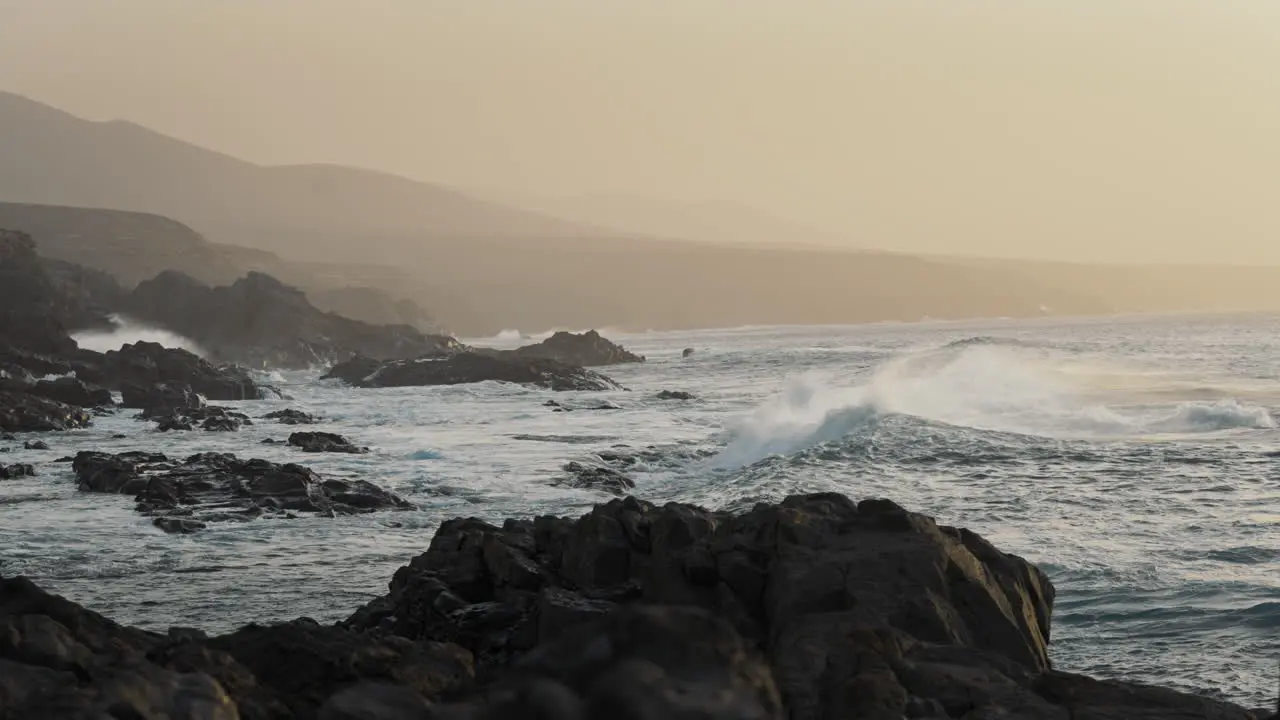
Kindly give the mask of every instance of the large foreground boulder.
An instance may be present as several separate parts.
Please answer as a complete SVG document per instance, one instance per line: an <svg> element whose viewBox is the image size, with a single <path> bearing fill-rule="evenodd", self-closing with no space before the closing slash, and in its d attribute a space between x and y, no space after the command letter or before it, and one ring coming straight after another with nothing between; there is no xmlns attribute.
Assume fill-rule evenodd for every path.
<svg viewBox="0 0 1280 720"><path fill-rule="evenodd" d="M1230 704L1137 685L1100 681L1051 670L1048 649L1053 587L1039 570L1018 557L1002 553L972 532L943 526L882 499L854 503L841 495L797 496L735 516L672 503L660 508L632 498L611 501L578 520L544 517L529 521L509 520L500 528L475 519L446 521L427 551L395 574L388 594L355 613L345 626L458 643L475 653L479 677L501 676L536 659L578 668L551 672L552 676L587 672L618 643L598 640L623 609L637 604L694 607L724 621L766 658L788 717L797 720L828 718L1097 718L1243 720L1252 715ZM670 679L683 656L673 650L648 670L606 676L633 707L646 707L659 688L638 689L639 678ZM749 709L676 715L680 717L770 717L769 692L761 691ZM731 663L703 657L710 677L732 677ZM588 708L592 702L578 694L569 705ZM662 717L670 706L630 717ZM766 688L748 680L732 686ZM747 697L723 690L716 697Z"/></svg>
<svg viewBox="0 0 1280 720"><path fill-rule="evenodd" d="M585 367L644 362L644 357L633 353L601 336L595 329L579 334L560 331L539 343L522 347L513 352L521 357L550 359L570 365L576 365Z"/></svg>
<svg viewBox="0 0 1280 720"><path fill-rule="evenodd" d="M798 720L842 718L876 720L1260 720L1270 714L1160 688L1094 679L1052 670L1046 652L1053 589L1036 568L962 529L948 528L881 499L854 503L840 495L800 495L735 516L677 504L658 507L629 498L598 507L581 519L508 520L501 528L476 520L454 519L443 524L427 551L395 574L390 593L336 627L305 619L269 626L255 625L212 639L192 629L172 629L164 635L123 627L18 578L0 579L0 718L140 718L144 720L497 720L528 718L563 720Z"/></svg>
<svg viewBox="0 0 1280 720"><path fill-rule="evenodd" d="M338 378L359 387L439 386L494 381L530 385L558 391L596 391L621 389L620 385L596 372L554 360L521 357L512 353L477 352L465 351L442 357L432 357L372 364L365 357L356 357L334 366L325 377Z"/></svg>
<svg viewBox="0 0 1280 720"><path fill-rule="evenodd" d="M192 533L210 522L295 517L298 512L328 516L413 507L408 501L367 481L321 477L307 467L294 464L282 465L259 459L242 460L231 454L201 453L176 462L163 455L133 452L117 454L83 451L76 455L72 466L82 491L135 495L138 511L154 518L156 526L170 532Z"/></svg>

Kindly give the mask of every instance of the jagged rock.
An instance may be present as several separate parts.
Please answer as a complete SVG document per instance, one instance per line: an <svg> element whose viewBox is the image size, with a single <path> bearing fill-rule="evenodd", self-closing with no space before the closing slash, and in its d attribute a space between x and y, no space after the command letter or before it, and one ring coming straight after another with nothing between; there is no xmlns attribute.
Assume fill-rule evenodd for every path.
<svg viewBox="0 0 1280 720"><path fill-rule="evenodd" d="M678 391L664 390L657 393L656 398L660 400L680 400L682 401L695 399L695 396L691 393L683 391Z"/></svg>
<svg viewBox="0 0 1280 720"><path fill-rule="evenodd" d="M237 431L244 425L253 425L248 415L217 406L209 406L184 410L176 410L170 415L162 417L153 417L157 422L157 431L193 430L197 425L205 431Z"/></svg>
<svg viewBox="0 0 1280 720"><path fill-rule="evenodd" d="M519 357L549 359L565 364L585 367L644 362L644 357L632 353L604 338L595 329L581 334L558 332L539 343L519 348L513 352Z"/></svg>
<svg viewBox="0 0 1280 720"><path fill-rule="evenodd" d="M358 354L332 366L322 379L339 379L351 385L360 386L383 366L383 362Z"/></svg>
<svg viewBox="0 0 1280 720"><path fill-rule="evenodd" d="M624 474L612 468L607 467L586 465L575 461L570 461L563 468L571 477L562 483L572 487L602 490L617 495L623 495L628 491L635 488L635 482Z"/></svg>
<svg viewBox="0 0 1280 720"><path fill-rule="evenodd" d="M120 626L61 597L46 593L24 578L0 579L0 719L17 720L52 718L136 718L146 720L266 720L326 717L320 706L345 690L380 683L429 701L460 692L472 679L471 657L457 646L356 633L303 620L272 626L249 626L231 634L210 638L199 632L173 628L166 636Z"/></svg>
<svg viewBox="0 0 1280 720"><path fill-rule="evenodd" d="M28 389L28 393L70 405L85 408L111 406L115 404L110 390L83 382L73 377L62 377L54 380L40 380Z"/></svg>
<svg viewBox="0 0 1280 720"><path fill-rule="evenodd" d="M8 466L0 465L0 480L5 480L33 476L36 474L32 465L28 464L13 464Z"/></svg>
<svg viewBox="0 0 1280 720"><path fill-rule="evenodd" d="M368 448L353 445L346 437L337 434L324 432L294 432L288 439L288 444L299 448L306 452L332 452L358 454L369 452Z"/></svg>
<svg viewBox="0 0 1280 720"><path fill-rule="evenodd" d="M369 366L362 357L334 366L326 377L339 377L359 387L391 387L447 385L493 381L532 385L558 391L569 390L591 391L623 389L609 378L592 371L547 359L525 359L512 353L486 352L460 352L444 358L427 358L385 362L369 373L365 373Z"/></svg>
<svg viewBox="0 0 1280 720"><path fill-rule="evenodd" d="M0 430L14 432L59 431L85 427L91 424L91 415L83 409L45 398L39 397L22 392L0 389Z"/></svg>
<svg viewBox="0 0 1280 720"><path fill-rule="evenodd" d="M285 409L265 414L262 419L269 419L284 424L294 425L303 424L313 424L318 422L318 418L305 412L294 409Z"/></svg>
<svg viewBox="0 0 1280 720"><path fill-rule="evenodd" d="M169 534L190 534L207 527L207 523L180 517L156 517L153 521L154 525Z"/></svg>
<svg viewBox="0 0 1280 720"><path fill-rule="evenodd" d="M191 524L156 522L163 529L177 528L186 533L199 529L202 523L270 517L287 517L293 511L330 516L390 509L411 509L413 504L366 481L321 477L308 468L294 464L281 465L258 459L241 460L230 454L206 453L194 455L181 462L172 461L163 454L133 453L113 454L85 451L78 453L72 465L82 491L135 495L138 511L155 518L188 520Z"/></svg>
<svg viewBox="0 0 1280 720"><path fill-rule="evenodd" d="M28 441L24 442L24 449L31 450L50 450L49 446L44 441L37 440L33 441Z"/></svg>
<svg viewBox="0 0 1280 720"><path fill-rule="evenodd" d="M153 383L144 385L128 383L122 386L122 407L142 409L144 417L166 417L188 411L205 407L205 400L186 383Z"/></svg>
<svg viewBox="0 0 1280 720"><path fill-rule="evenodd" d="M1090 691L1092 699L1044 696L1038 688L1062 676L1049 670L1047 647L1053 588L1041 572L1017 557L1001 553L972 532L945 527L885 500L854 503L839 494L796 496L735 516L672 503L660 508L631 498L611 501L578 520L551 518L507 522L501 529L474 519L443 524L427 552L396 573L387 596L371 603L346 622L350 627L382 627L408 637L450 638L475 652L482 675L546 641L543 631L572 632L576 616L587 622L596 612L559 612L561 593L596 602L635 602L696 606L728 623L766 655L791 718L850 717L903 717L907 711L942 707L949 717L1065 718L1087 707L1094 717L1124 716L1124 704ZM1186 717L1218 718L1206 708L1236 709L1206 700L1179 695ZM643 707L646 695L629 690L623 696ZM571 657L573 649L553 644L552 656ZM553 612L553 620L542 622L543 611ZM623 673L619 688L633 682ZM600 629L581 629L598 637Z"/></svg>
<svg viewBox="0 0 1280 720"><path fill-rule="evenodd" d="M253 271L229 286L209 287L180 272L167 271L137 285L125 302L126 311L133 317L154 323L190 338L220 360L258 366L306 368L360 352L384 359L404 358L447 353L460 346L453 338L425 334L409 325L373 325L316 309L303 292L265 274Z"/></svg>
<svg viewBox="0 0 1280 720"><path fill-rule="evenodd" d="M107 384L115 387L138 386L146 389L160 383L180 387L184 385L205 398L216 401L259 399L263 394L247 372L240 368L229 366L217 367L187 350L162 347L159 343L139 342L125 345L118 351L109 351L102 356L103 374L111 380Z"/></svg>

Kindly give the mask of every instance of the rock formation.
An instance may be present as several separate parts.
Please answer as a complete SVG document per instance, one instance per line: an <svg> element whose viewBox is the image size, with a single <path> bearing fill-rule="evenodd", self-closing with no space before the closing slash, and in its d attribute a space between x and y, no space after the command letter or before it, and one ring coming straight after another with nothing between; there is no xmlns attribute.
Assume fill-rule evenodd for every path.
<svg viewBox="0 0 1280 720"><path fill-rule="evenodd" d="M463 351L447 356L375 363L364 357L356 357L333 366L325 378L339 378L358 387L390 387L448 385L493 381L532 385L553 390L616 390L622 387L602 374L576 366L568 365L555 360L523 358L513 353Z"/></svg>
<svg viewBox="0 0 1280 720"><path fill-rule="evenodd" d="M628 351L624 348L604 338L594 329L581 334L576 334L560 331L539 343L519 348L513 352L520 357L550 359L566 364L586 367L645 362L645 358Z"/></svg>
<svg viewBox="0 0 1280 720"><path fill-rule="evenodd" d="M158 454L132 452L115 455L98 452L80 452L72 465L82 491L135 495L138 511L154 518L156 525L168 531L190 532L216 521L241 521L273 517L288 518L299 512L332 516L388 509L407 509L413 506L398 496L364 480L323 478L305 466L293 464L281 465L258 459L241 460L231 454L201 453L179 462Z"/></svg>
<svg viewBox="0 0 1280 720"><path fill-rule="evenodd" d="M263 273L252 272L228 286L210 287L178 271L166 271L138 285L124 302L124 311L131 316L191 338L220 361L280 368L304 368L361 353L382 359L399 359L446 353L460 346L450 337L426 335L409 325L373 325L316 309L303 292Z"/></svg>
<svg viewBox="0 0 1280 720"><path fill-rule="evenodd" d="M735 515L675 504L658 507L629 498L598 507L581 519L508 520L502 528L469 518L444 522L426 552L394 575L389 592L334 628L303 619L271 626L252 625L218 638L180 628L163 635L125 628L18 578L0 580L0 718L81 717L253 720L276 718L389 720L535 718L598 720L890 718L1070 720L1258 720L1264 716L1224 702L1136 684L1102 681L1051 669L1047 651L1053 588L1036 567L996 549L969 531L942 526L881 499L854 503L841 495L801 495Z"/></svg>

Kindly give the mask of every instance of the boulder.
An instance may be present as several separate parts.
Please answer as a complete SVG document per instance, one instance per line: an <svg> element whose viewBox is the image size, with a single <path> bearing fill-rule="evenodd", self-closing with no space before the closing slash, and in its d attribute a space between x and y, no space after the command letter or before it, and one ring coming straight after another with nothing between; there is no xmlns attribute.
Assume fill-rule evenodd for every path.
<svg viewBox="0 0 1280 720"><path fill-rule="evenodd" d="M293 432L288 439L288 444L297 447L306 452L332 452L358 454L369 453L369 448L356 446L345 437L337 434L324 432Z"/></svg>
<svg viewBox="0 0 1280 720"><path fill-rule="evenodd" d="M572 460L564 466L564 470L570 476L559 483L572 487L601 490L616 495L623 495L635 488L635 482L623 473L610 467L583 464Z"/></svg>
<svg viewBox="0 0 1280 720"><path fill-rule="evenodd" d="M687 358L695 354L695 350L692 348L685 348L682 352L682 357Z"/></svg>
<svg viewBox="0 0 1280 720"><path fill-rule="evenodd" d="M83 409L45 398L12 390L0 389L0 431L15 432L59 431L85 427L91 424L91 415Z"/></svg>
<svg viewBox="0 0 1280 720"><path fill-rule="evenodd" d="M383 362L361 355L354 355L348 359L333 365L330 369L321 379L339 379L353 386L361 386L383 366Z"/></svg>
<svg viewBox="0 0 1280 720"><path fill-rule="evenodd" d="M493 381L530 385L558 391L594 391L623 389L616 382L595 372L549 359L525 359L510 353L486 352L460 352L447 357L383 362L371 372L352 383L361 387L392 387L449 385ZM359 376L369 367L354 360L333 368L327 377L349 378Z"/></svg>
<svg viewBox="0 0 1280 720"><path fill-rule="evenodd" d="M205 400L186 383L154 383L142 384L126 383L122 388L122 398L121 405L126 408L141 409L144 417L166 417L205 408Z"/></svg>
<svg viewBox="0 0 1280 720"><path fill-rule="evenodd" d="M7 480L33 476L36 474L33 466L29 464L13 464L8 466L0 465L0 480Z"/></svg>
<svg viewBox="0 0 1280 720"><path fill-rule="evenodd" d="M319 421L317 417L295 409L285 409L268 413L261 417L283 424L295 425L304 424L313 424Z"/></svg>
<svg viewBox="0 0 1280 720"><path fill-rule="evenodd" d="M111 406L115 404L111 391L105 388L83 382L73 377L62 377L52 380L40 380L27 390L32 394L70 405L86 408Z"/></svg>
<svg viewBox="0 0 1280 720"><path fill-rule="evenodd" d="M525 358L551 359L564 364L586 367L645 362L645 358L628 351L624 348L604 338L595 329L579 334L564 332L557 332L550 337L536 344L521 347L514 351L515 355Z"/></svg>
<svg viewBox="0 0 1280 720"><path fill-rule="evenodd" d="M683 391L662 390L655 397L660 400L676 400L685 401L695 399L695 396L691 393Z"/></svg>
<svg viewBox="0 0 1280 720"><path fill-rule="evenodd" d="M82 491L135 495L138 511L155 519L155 524L167 532L194 532L212 522L289 517L298 512L329 516L395 509L411 509L413 504L367 481L322 477L306 467L294 464L281 465L258 459L242 460L231 454L201 453L176 462L161 454L133 453L111 454L84 450L77 455L72 465Z"/></svg>

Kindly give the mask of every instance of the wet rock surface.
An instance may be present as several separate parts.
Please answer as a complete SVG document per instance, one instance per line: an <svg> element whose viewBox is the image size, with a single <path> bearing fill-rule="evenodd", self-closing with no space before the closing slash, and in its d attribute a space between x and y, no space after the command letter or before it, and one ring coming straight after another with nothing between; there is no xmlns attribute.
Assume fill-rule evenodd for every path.
<svg viewBox="0 0 1280 720"><path fill-rule="evenodd" d="M318 422L319 418L305 412L294 409L286 409L268 413L261 418L283 424L295 425L304 424L314 424Z"/></svg>
<svg viewBox="0 0 1280 720"><path fill-rule="evenodd" d="M8 465L0 464L0 480L18 479L18 478L35 476L36 473L33 465L22 463Z"/></svg>
<svg viewBox="0 0 1280 720"><path fill-rule="evenodd" d="M633 353L601 336L597 331L592 330L579 334L560 331L536 344L521 347L513 352L517 357L551 359L565 364L586 367L645 362L645 357Z"/></svg>
<svg viewBox="0 0 1280 720"><path fill-rule="evenodd" d="M358 387L391 387L449 385L493 381L530 385L558 391L597 391L622 389L620 385L603 375L581 367L541 358L523 358L509 352L482 352L464 351L445 357L433 357L373 364L366 358L358 357L334 366L325 378L339 378Z"/></svg>
<svg viewBox="0 0 1280 720"><path fill-rule="evenodd" d="M563 469L568 475L559 484L573 487L599 490L617 495L623 495L635 488L635 482L621 471L607 466L586 464L575 461L567 462Z"/></svg>
<svg viewBox="0 0 1280 720"><path fill-rule="evenodd" d="M288 439L288 444L304 451L313 453L330 452L357 454L369 453L369 448L356 446L344 436L326 432L293 432Z"/></svg>
<svg viewBox="0 0 1280 720"><path fill-rule="evenodd" d="M660 400L678 400L682 401L693 400L696 396L689 392L683 391L662 390L654 396Z"/></svg>
<svg viewBox="0 0 1280 720"><path fill-rule="evenodd" d="M59 431L85 427L91 424L91 415L84 409L27 393L10 390L0 389L0 431L13 432Z"/></svg>
<svg viewBox="0 0 1280 720"><path fill-rule="evenodd" d="M158 453L131 452L116 454L88 451L77 454L72 465L81 491L134 495L138 511L157 519L156 525L169 532L194 532L204 525L183 523L178 520L198 523L296 517L299 512L326 516L411 508L410 502L365 480L324 478L303 465L278 464L258 459L242 460L231 454L202 453L177 461Z"/></svg>

